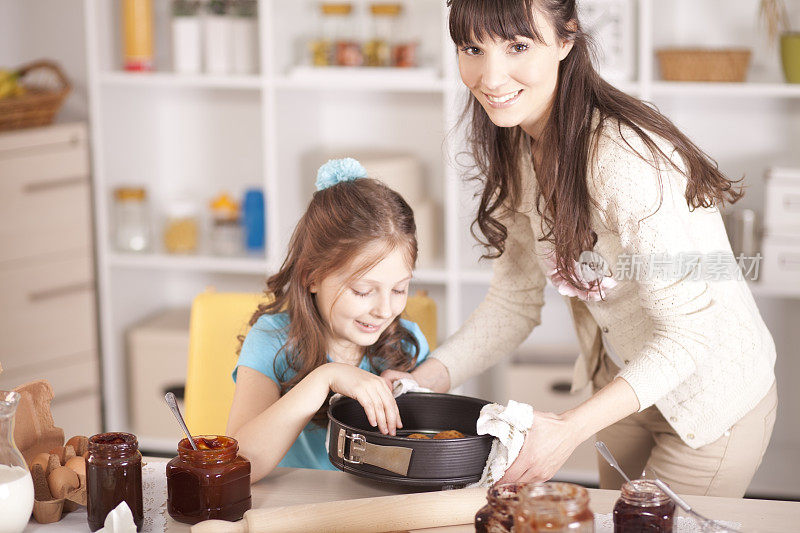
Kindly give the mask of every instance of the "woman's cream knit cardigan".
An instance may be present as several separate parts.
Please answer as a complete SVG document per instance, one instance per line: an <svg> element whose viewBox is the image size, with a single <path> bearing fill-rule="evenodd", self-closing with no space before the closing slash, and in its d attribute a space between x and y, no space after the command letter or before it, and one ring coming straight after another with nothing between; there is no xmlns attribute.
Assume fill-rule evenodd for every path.
<svg viewBox="0 0 800 533"><path fill-rule="evenodd" d="M616 273L626 264L645 259L653 266L697 262L702 274L655 275L645 265L638 276L625 276L597 302L565 297L570 308L581 351L575 366L573 391L588 385L597 366L602 342L601 332L625 364L619 375L632 386L643 410L654 404L685 442L694 449L714 441L761 400L774 382L775 347L744 279L716 274L725 259L729 268L733 257L718 209L689 209L684 196L687 178L662 161L657 165L646 146L634 132L608 120L596 133L600 135L596 156L589 168L588 189L598 208L592 208L592 227L599 237L595 249ZM553 251L551 244L540 241L543 223L534 206L536 179L527 157L523 169L524 192L520 208L504 220L508 230L505 253L493 263L493 277L487 296L458 331L431 355L447 367L453 387L476 375L514 350L540 322L546 264L543 258ZM666 154L680 159L667 142L652 136Z"/></svg>

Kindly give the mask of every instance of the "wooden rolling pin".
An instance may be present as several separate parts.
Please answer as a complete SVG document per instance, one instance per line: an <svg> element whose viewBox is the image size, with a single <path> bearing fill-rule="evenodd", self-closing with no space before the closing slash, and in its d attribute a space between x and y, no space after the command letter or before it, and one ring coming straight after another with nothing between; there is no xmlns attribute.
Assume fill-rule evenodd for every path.
<svg viewBox="0 0 800 533"><path fill-rule="evenodd" d="M486 488L469 488L455 490L398 495L259 509L252 509L246 512L243 519L237 522L210 520L199 523L191 528L192 533L274 533L306 533L310 532L333 533L385 532L466 524L473 523L475 514L486 502Z"/></svg>

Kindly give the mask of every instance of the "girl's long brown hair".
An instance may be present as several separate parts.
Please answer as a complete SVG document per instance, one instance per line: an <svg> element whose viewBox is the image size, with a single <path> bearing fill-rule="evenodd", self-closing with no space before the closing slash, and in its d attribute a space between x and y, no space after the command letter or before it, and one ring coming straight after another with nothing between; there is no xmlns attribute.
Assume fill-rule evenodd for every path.
<svg viewBox="0 0 800 533"><path fill-rule="evenodd" d="M330 275L351 267L355 270L351 276L353 280L366 272L390 252L400 250L404 253L409 268L413 270L417 257L416 227L412 210L400 195L377 180L365 178L339 183L315 193L305 213L298 223L290 240L287 256L278 272L267 279L266 294L273 297L270 303L260 305L249 321L252 327L262 315L287 312L289 316L288 337L278 357L285 357L288 364L285 372L281 372L277 357L274 366L283 395L312 371L327 362L327 341L329 328L320 315L310 288ZM366 348L365 355L374 369L395 369L406 371L414 367L419 351L418 341L399 321L399 316L386 329L375 344ZM352 260L365 251L373 252L363 264L352 265ZM320 424L325 420L326 405L315 415L314 421ZM404 346L413 348L411 355L403 350Z"/></svg>
<svg viewBox="0 0 800 533"><path fill-rule="evenodd" d="M542 158L536 168L539 197L534 204L546 227L543 239L553 244L560 273L575 287L585 288L575 276L572 265L583 250L593 250L597 236L590 226L590 210L592 202L587 185L587 165L600 137L593 134L591 126L594 113L599 112L598 131L608 119L617 121L621 136L623 126L632 129L648 148L653 161L663 160L685 175L688 180L685 197L690 208L707 207L720 203L737 201L744 193L720 172L717 164L657 110L615 88L600 77L592 65L591 40L581 29L574 0L448 0L450 35L456 46L460 47L491 39L514 40L521 35L543 44L544 40L535 23L536 15L543 15L552 25L559 40L574 42L571 51L560 63L555 98L541 138L537 141ZM475 178L483 182L478 211L472 226L473 235L485 246L484 258L496 258L503 254L508 231L501 220L505 210L516 211L520 206L523 179L519 163L528 152L531 139L520 127L505 128L494 125L477 99L471 96L462 117L462 121L469 121L468 140L475 163ZM663 138L674 146L686 167L685 174L656 144L647 132ZM485 239L479 237L476 225Z"/></svg>

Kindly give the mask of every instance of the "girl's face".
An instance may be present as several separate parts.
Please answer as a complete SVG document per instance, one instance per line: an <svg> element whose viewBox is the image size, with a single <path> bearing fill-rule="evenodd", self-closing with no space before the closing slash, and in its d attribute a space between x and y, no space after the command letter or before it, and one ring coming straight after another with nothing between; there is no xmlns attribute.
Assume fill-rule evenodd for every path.
<svg viewBox="0 0 800 533"><path fill-rule="evenodd" d="M328 348L330 357L338 361L357 362L363 353L363 348L374 344L389 325L405 308L408 295L408 289L412 274L402 250L395 249L359 278L352 280L353 268L362 264L372 256L367 250L352 260L349 267L330 275L317 284L312 284L311 292L316 294L316 305L323 319L330 329Z"/></svg>
<svg viewBox="0 0 800 533"><path fill-rule="evenodd" d="M461 79L484 108L491 121L499 127L521 126L528 134L535 138L539 136L544 119L546 119L556 91L560 61L567 56L572 46L571 41L559 42L553 27L544 16L539 16L537 28L545 42L544 44L522 36L512 41L486 39L482 42L467 43L459 49L458 56Z"/></svg>

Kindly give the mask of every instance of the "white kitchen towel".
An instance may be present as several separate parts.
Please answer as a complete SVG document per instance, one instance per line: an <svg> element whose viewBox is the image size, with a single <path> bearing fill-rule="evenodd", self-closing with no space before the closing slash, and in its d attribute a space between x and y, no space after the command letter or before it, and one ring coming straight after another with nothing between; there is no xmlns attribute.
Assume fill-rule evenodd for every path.
<svg viewBox="0 0 800 533"><path fill-rule="evenodd" d="M468 487L489 487L502 478L508 467L512 464L519 454L527 434L533 423L533 409L530 405L510 400L507 406L496 404L487 404L481 410L476 428L479 435L489 434L495 436L488 459L480 480Z"/></svg>

